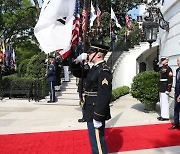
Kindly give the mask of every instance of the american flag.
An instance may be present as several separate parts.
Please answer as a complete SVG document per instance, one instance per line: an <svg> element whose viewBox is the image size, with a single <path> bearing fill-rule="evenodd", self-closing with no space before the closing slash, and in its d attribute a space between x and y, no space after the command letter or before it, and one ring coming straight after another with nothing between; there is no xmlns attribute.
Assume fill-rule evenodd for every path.
<svg viewBox="0 0 180 154"><path fill-rule="evenodd" d="M100 27L100 23L101 11L98 6L98 3L97 6L97 26Z"/></svg>
<svg viewBox="0 0 180 154"><path fill-rule="evenodd" d="M61 55L63 59L67 58L69 55L71 51L71 46L77 43L78 41L79 36L80 22L80 12L79 14L80 10L80 0L76 0L76 3L74 13L73 27L72 30L72 37L71 41L70 48L66 50L60 49L56 51L60 52Z"/></svg>
<svg viewBox="0 0 180 154"><path fill-rule="evenodd" d="M84 7L82 13L82 29L84 32L86 25L86 10L85 9L86 3L84 1Z"/></svg>
<svg viewBox="0 0 180 154"><path fill-rule="evenodd" d="M131 29L130 20L128 15L125 16L126 25L128 29Z"/></svg>
<svg viewBox="0 0 180 154"><path fill-rule="evenodd" d="M74 19L73 23L72 38L71 43L72 41L72 45L76 44L78 41L79 34L80 24L80 12L79 14L80 10L80 0L76 0L76 4L74 14L75 19Z"/></svg>

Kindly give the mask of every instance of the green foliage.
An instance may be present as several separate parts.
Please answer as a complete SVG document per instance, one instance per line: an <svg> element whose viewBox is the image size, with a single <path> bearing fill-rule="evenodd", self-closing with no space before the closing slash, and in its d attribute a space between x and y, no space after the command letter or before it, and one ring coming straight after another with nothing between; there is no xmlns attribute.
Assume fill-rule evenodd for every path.
<svg viewBox="0 0 180 154"><path fill-rule="evenodd" d="M34 55L30 60L27 67L27 71L26 76L32 77L35 78L39 78L44 77L44 76L46 72L46 68L45 61L46 57L45 53L41 52L37 55Z"/></svg>
<svg viewBox="0 0 180 154"><path fill-rule="evenodd" d="M2 80L1 85L0 85L4 92L5 90L7 93L7 95L9 90L9 93L11 88L18 90L26 90L30 88L31 87L32 89L31 88L32 92L32 95L37 97L41 99L42 98L43 98L48 95L48 84L46 79L44 78L37 79L36 77L36 79L31 77L17 77L13 75L8 75L10 76L3 76ZM33 85L32 88L30 85ZM19 97L21 96L20 94ZM13 88L12 86L13 84Z"/></svg>
<svg viewBox="0 0 180 154"><path fill-rule="evenodd" d="M25 76L26 72L27 74L27 66L30 60L28 59L26 59L22 61L21 62L17 68L17 70L18 76L22 77Z"/></svg>
<svg viewBox="0 0 180 154"><path fill-rule="evenodd" d="M0 30L3 35L3 36L6 40L8 37L8 41L12 43L10 44L14 44L15 41L20 40L24 40L25 38L31 40L34 36L33 32L35 24L36 24L37 12L35 8L33 6L32 8L32 3L28 0L22 0L20 1L3 1L2 5L0 6L1 8L2 23L1 28Z"/></svg>
<svg viewBox="0 0 180 154"><path fill-rule="evenodd" d="M133 97L137 99L143 103L147 104L156 103L158 102L158 86L159 74L157 72L151 71L147 71L137 74L133 79L133 81L131 89L131 93Z"/></svg>
<svg viewBox="0 0 180 154"><path fill-rule="evenodd" d="M125 95L129 93L130 92L130 88L127 86L121 86L123 87L119 87L117 88L112 90L112 101L114 101L120 97Z"/></svg>
<svg viewBox="0 0 180 154"><path fill-rule="evenodd" d="M19 64L25 59L29 59L33 56L40 52L41 51L38 46L30 41L23 41L21 42L15 42L15 46L18 46L15 48L16 58L16 62L19 68Z"/></svg>
<svg viewBox="0 0 180 154"><path fill-rule="evenodd" d="M135 45L139 44L140 40L140 35L141 29L140 31L139 26L137 22L134 22L132 26L132 30L131 30L129 38L130 38L132 44Z"/></svg>

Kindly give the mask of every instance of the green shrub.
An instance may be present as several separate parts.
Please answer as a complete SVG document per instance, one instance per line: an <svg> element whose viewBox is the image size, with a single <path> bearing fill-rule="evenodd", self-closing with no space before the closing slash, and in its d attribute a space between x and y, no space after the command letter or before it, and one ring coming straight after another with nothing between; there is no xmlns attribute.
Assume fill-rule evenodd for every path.
<svg viewBox="0 0 180 154"><path fill-rule="evenodd" d="M147 104L156 103L158 102L158 90L159 74L157 72L151 71L147 71L138 74L133 78L133 82L131 88L131 93L133 97L137 99L143 103Z"/></svg>
<svg viewBox="0 0 180 154"><path fill-rule="evenodd" d="M12 88L16 89L17 90L25 90L29 88L29 84L32 84L32 94L40 99L44 98L46 98L44 97L48 95L48 84L46 79L44 78L38 78L40 79L29 77L15 77L14 75L11 75L7 76L3 76L2 80L1 85L0 85L3 91L7 91L11 89ZM12 87L12 85L16 86L17 84L17 87Z"/></svg>
<svg viewBox="0 0 180 154"><path fill-rule="evenodd" d="M44 77L44 76L46 72L46 67L45 63L46 55L42 52L41 51L38 55L34 55L30 60L27 66L26 76L32 77L35 78L40 78Z"/></svg>
<svg viewBox="0 0 180 154"><path fill-rule="evenodd" d="M30 60L31 59L26 59L22 61L21 61L17 68L17 70L18 76L23 77L24 77L27 72L27 66Z"/></svg>
<svg viewBox="0 0 180 154"><path fill-rule="evenodd" d="M113 101L119 98L120 97L125 95L129 93L130 92L130 88L127 86L121 86L123 87L119 87L117 88L112 90L112 101Z"/></svg>

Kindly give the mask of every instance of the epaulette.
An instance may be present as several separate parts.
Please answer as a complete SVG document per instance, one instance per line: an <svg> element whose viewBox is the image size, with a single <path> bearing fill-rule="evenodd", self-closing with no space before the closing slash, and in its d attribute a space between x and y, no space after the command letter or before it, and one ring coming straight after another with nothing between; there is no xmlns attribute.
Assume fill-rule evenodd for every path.
<svg viewBox="0 0 180 154"><path fill-rule="evenodd" d="M107 71L111 73L110 69L106 63L103 63L102 65L102 69L98 72L100 73L102 71Z"/></svg>

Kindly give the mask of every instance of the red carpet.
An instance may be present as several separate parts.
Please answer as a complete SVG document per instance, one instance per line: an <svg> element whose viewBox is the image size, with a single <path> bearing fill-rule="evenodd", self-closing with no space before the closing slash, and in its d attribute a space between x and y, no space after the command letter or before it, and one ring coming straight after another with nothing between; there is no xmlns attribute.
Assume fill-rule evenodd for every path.
<svg viewBox="0 0 180 154"><path fill-rule="evenodd" d="M0 135L0 154L90 154L90 148L88 138L87 130L75 130L73 131L64 131L54 132L38 133L16 134L4 135ZM106 129L106 139L109 152L115 152L135 150L164 147L180 145L180 130L173 130L171 131L167 129L172 125L170 124L156 124L152 125L145 125L124 127L120 127L110 128Z"/></svg>

